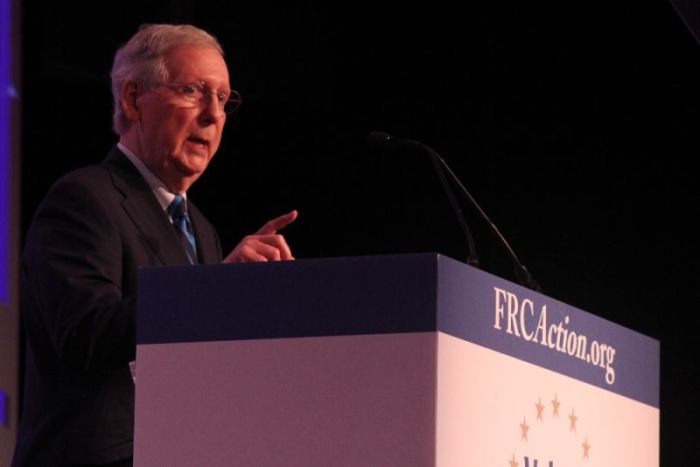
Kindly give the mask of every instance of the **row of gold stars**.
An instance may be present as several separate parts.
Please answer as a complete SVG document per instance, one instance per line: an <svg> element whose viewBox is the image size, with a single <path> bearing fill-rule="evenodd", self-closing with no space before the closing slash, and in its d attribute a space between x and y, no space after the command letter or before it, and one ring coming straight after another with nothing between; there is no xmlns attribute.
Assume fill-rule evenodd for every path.
<svg viewBox="0 0 700 467"><path fill-rule="evenodd" d="M521 441L528 442L528 431L530 427L527 423L526 418L523 416L523 422L519 424L521 431ZM539 397L537 403L535 403L536 415L536 420L544 421L543 416L545 405L542 404L541 397ZM559 418L559 410L562 402L558 401L558 397L555 393L554 399L550 401L552 405L552 417ZM569 417L569 432L576 432L576 424L578 419L573 408ZM586 436L584 441L581 445L583 450L583 459L589 460L591 446L588 441ZM518 464L515 460L514 452L512 458L509 462L511 467L517 467Z"/></svg>

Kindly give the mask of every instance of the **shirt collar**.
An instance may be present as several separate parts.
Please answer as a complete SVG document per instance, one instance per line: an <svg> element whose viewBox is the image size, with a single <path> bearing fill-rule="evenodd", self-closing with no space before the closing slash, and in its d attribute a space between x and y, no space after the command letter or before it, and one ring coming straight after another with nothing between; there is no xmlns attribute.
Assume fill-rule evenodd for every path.
<svg viewBox="0 0 700 467"><path fill-rule="evenodd" d="M156 197L163 210L167 211L168 206L171 204L175 197L175 194L168 190L168 189L164 182L153 173L143 162L140 158L125 146L119 142L117 144L118 149L123 152L128 159L134 164L139 172L148 184ZM187 199L186 191L179 194Z"/></svg>

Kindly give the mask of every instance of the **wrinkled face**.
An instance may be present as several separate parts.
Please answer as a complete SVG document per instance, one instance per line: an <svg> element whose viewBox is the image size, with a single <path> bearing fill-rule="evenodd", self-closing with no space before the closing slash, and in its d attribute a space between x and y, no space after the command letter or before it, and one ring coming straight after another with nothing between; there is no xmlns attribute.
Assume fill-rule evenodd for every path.
<svg viewBox="0 0 700 467"><path fill-rule="evenodd" d="M199 103L189 102L177 88L170 86L157 86L140 94L137 100L139 116L137 137L140 155L146 165L174 191L185 191L205 170L220 145L226 115L218 104L214 94L208 95ZM228 91L230 87L228 70L222 55L214 48L190 47L180 47L171 51L166 59L170 76L170 84L186 85L203 81L210 90Z"/></svg>

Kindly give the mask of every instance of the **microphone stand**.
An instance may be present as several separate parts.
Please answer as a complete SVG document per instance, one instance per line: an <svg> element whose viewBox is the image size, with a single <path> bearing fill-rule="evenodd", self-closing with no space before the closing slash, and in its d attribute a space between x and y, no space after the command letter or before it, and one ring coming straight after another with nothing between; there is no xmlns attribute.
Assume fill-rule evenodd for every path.
<svg viewBox="0 0 700 467"><path fill-rule="evenodd" d="M401 146L409 146L418 147L429 154L439 177L466 237L469 249L469 254L467 260L468 264L478 267L478 260L476 256L473 238L445 174L449 175L451 180L458 186L471 205L486 223L509 255L513 263L515 274L520 284L533 290L541 292L541 287L528 270L521 262L505 238L476 201L438 152L429 146L419 141L396 138L386 133L378 132L371 132L368 137L368 142L374 146L387 146L394 148Z"/></svg>
<svg viewBox="0 0 700 467"><path fill-rule="evenodd" d="M469 253L466 260L467 264L478 268L479 264L474 241L473 236L459 205L456 199L453 191L446 177L443 166L449 171L439 154L426 145L419 143L420 146L430 154L433 165L455 213L466 239Z"/></svg>
<svg viewBox="0 0 700 467"><path fill-rule="evenodd" d="M491 230L497 237L511 258L514 266L514 270L520 284L538 292L542 291L541 287L531 274L527 268L521 263L516 254L497 227L490 219L458 178L444 160L438 153L422 143L418 143L431 153L434 162L439 164L447 171L454 183L458 185L463 193Z"/></svg>

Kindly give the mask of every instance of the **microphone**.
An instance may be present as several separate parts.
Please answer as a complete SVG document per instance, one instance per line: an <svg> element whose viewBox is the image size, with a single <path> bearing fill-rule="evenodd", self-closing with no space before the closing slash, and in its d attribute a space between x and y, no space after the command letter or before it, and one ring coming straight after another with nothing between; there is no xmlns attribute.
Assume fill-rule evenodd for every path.
<svg viewBox="0 0 700 467"><path fill-rule="evenodd" d="M410 141L408 140L398 139L384 132L373 132L368 133L367 139L367 143L371 148L378 149L395 149L402 146L410 146L417 142Z"/></svg>
<svg viewBox="0 0 700 467"><path fill-rule="evenodd" d="M467 244L468 255L466 260L467 264L475 267L479 267L479 261L477 256L473 237L452 189L447 179L442 166L438 160L439 156L433 149L417 141L396 138L386 133L378 132L371 132L368 136L367 141L370 147L381 149L387 148L393 150L402 147L418 147L427 152L432 156L433 164L443 187L447 195L453 210L465 237Z"/></svg>
<svg viewBox="0 0 700 467"><path fill-rule="evenodd" d="M420 141L397 138L384 132L370 132L367 138L367 143L373 148L397 149L403 147L418 147L430 155L434 165L465 235L469 249L469 255L466 263L478 268L478 260L476 256L473 239L460 208L454 197L454 194L446 178L445 171L452 180L461 190L471 205L479 214L496 236L512 260L516 276L520 284L533 290L541 292L541 288L539 284L532 276L528 270L521 262L505 238L494 224L437 151Z"/></svg>
<svg viewBox="0 0 700 467"><path fill-rule="evenodd" d="M386 133L378 132L370 132L367 138L367 142L369 146L377 149L383 149L387 148L393 150L402 147L419 147L430 154L436 171L443 187L447 195L456 217L463 232L467 243L468 256L465 263L475 267L479 267L479 261L477 256L473 237L451 187L446 177L442 166L438 160L440 156L431 148L417 141L396 138Z"/></svg>

